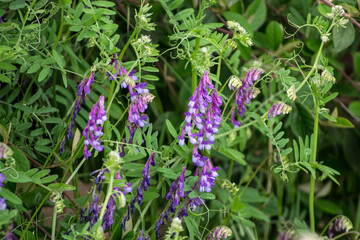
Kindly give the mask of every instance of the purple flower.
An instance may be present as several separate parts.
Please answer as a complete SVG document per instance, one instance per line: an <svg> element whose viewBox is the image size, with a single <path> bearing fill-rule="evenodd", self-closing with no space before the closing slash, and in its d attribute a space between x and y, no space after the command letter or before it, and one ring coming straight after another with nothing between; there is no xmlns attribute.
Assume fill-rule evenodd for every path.
<svg viewBox="0 0 360 240"><path fill-rule="evenodd" d="M182 134L178 137L180 146L185 144L185 135L187 134L191 143L195 145L193 155L193 162L195 166L202 167L205 159L198 153L197 148L200 150L210 150L215 138L214 136L218 131L221 121L221 111L220 107L222 104L222 100L220 96L218 96L217 92L210 80L208 71L205 72L201 80L192 97L190 97L188 105L189 107L188 112L185 112L185 124L182 130Z"/></svg>
<svg viewBox="0 0 360 240"><path fill-rule="evenodd" d="M4 175L1 173L0 174L0 187L2 187L5 185L3 184L6 179ZM0 189L1 191L1 188Z"/></svg>
<svg viewBox="0 0 360 240"><path fill-rule="evenodd" d="M89 222L90 222L90 229L98 220L98 219L100 212L101 209L100 208L98 205L98 203L99 197L95 195L93 198L93 201L90 207L88 215L86 220Z"/></svg>
<svg viewBox="0 0 360 240"><path fill-rule="evenodd" d="M145 121L147 118L147 116L142 114L148 107L147 103L152 102L153 98L154 100L154 96L150 93L139 94L139 95L134 93L136 92L130 92L135 94L130 98L132 98L132 102L130 106L129 114L129 118L128 118L130 123L133 123L141 128L142 128L148 123Z"/></svg>
<svg viewBox="0 0 360 240"><path fill-rule="evenodd" d="M63 152L65 144L65 141L69 141L73 136L72 132L78 112L80 112L82 102L85 103L86 95L89 95L90 93L91 84L94 82L94 77L95 73L91 71L91 74L89 78L83 78L79 85L77 87L77 96L78 96L75 102L75 105L72 117L70 123L67 128L67 132L65 137L63 141L61 143L59 150L59 155L61 156Z"/></svg>
<svg viewBox="0 0 360 240"><path fill-rule="evenodd" d="M227 237L232 235L232 233L231 229L225 226L219 226L215 228L213 232L209 234L207 240L220 240L222 238L226 239Z"/></svg>
<svg viewBox="0 0 360 240"><path fill-rule="evenodd" d="M149 240L150 238L150 237L148 234L144 239L144 230L142 230L140 236L136 239L139 240Z"/></svg>
<svg viewBox="0 0 360 240"><path fill-rule="evenodd" d="M281 101L280 100L277 104L273 104L269 111L268 118L269 120L271 116L274 117L281 114L288 114L292 109L292 107L286 104Z"/></svg>
<svg viewBox="0 0 360 240"><path fill-rule="evenodd" d="M212 165L209 159L207 159L206 163L203 168L200 179L200 192L211 192L212 188L215 184L215 179L218 175L218 173L216 171L220 168L218 167L212 167Z"/></svg>
<svg viewBox="0 0 360 240"><path fill-rule="evenodd" d="M124 75L126 76L128 75L133 81L137 81L139 79L133 74L137 71L133 70L129 75L128 73L123 66L119 68L119 61L117 58L118 56L116 52L113 56L112 60L111 60L109 65L113 67L113 69L110 74L108 71L107 75L110 81L116 80L119 76L120 77ZM121 84L122 89L123 88L127 88L127 84L124 80Z"/></svg>
<svg viewBox="0 0 360 240"><path fill-rule="evenodd" d="M88 149L88 145L91 145L96 151L100 152L102 151L104 147L100 145L101 141L100 143L99 137L103 135L102 129L103 123L107 120L106 113L104 105L104 96L100 96L98 101L93 107L89 115L89 119L87 125L84 130L83 134L85 138L84 145L85 143L84 152L84 156L87 160L91 155L91 153Z"/></svg>
<svg viewBox="0 0 360 240"><path fill-rule="evenodd" d="M5 198L0 198L0 210L5 210L7 206L5 200Z"/></svg>
<svg viewBox="0 0 360 240"><path fill-rule="evenodd" d="M7 231L5 236L5 240L16 240L18 239L14 236L13 231L13 226L12 223L9 227L8 231Z"/></svg>
<svg viewBox="0 0 360 240"><path fill-rule="evenodd" d="M126 222L130 219L130 212L135 215L135 203L137 202L140 206L142 205L143 197L143 190L147 192L148 187L150 184L150 174L149 176L150 169L150 165L155 166L154 155L155 157L155 153L156 152L152 153L148 159L142 172L143 177L141 181L139 186L137 188L137 192L134 197L131 201L129 206L128 207L127 214L124 218L121 223L122 228L125 230L125 226Z"/></svg>
<svg viewBox="0 0 360 240"><path fill-rule="evenodd" d="M114 212L116 209L115 201L113 197L110 197L109 201L106 207L107 209L103 217L103 224L102 226L104 230L109 229L111 229L111 227L113 223L113 216Z"/></svg>
<svg viewBox="0 0 360 240"><path fill-rule="evenodd" d="M239 115L242 117L246 111L245 103L249 104L251 99L255 98L260 92L260 90L254 87L251 87L255 81L259 80L260 74L264 71L261 69L252 68L254 69L250 69L246 74L246 77L240 81L237 77L234 78L230 81L229 86L230 90L234 90L237 89L236 95L235 97L236 105L236 109ZM235 128L239 127L241 124L240 122L236 120L235 112L235 108L231 115L231 120Z"/></svg>
<svg viewBox="0 0 360 240"><path fill-rule="evenodd" d="M156 236L158 239L160 236L159 229L160 231L160 227L163 223L164 225L164 218L165 216L163 212L160 216L160 217L156 224L154 230L155 228Z"/></svg>
<svg viewBox="0 0 360 240"><path fill-rule="evenodd" d="M183 192L184 187L185 177L184 175L186 170L186 166L184 166L181 173L178 177L172 184L168 193L165 197L166 201L167 200L171 199L169 206L169 210L174 213L175 213L176 207L180 205L180 197L184 197L184 190Z"/></svg>

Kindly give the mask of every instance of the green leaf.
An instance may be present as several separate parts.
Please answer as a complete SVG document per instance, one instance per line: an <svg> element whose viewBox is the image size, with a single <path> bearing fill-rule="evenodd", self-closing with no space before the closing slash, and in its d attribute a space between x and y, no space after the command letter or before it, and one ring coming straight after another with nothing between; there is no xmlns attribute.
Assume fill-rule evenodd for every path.
<svg viewBox="0 0 360 240"><path fill-rule="evenodd" d="M42 107L38 109L34 112L37 114L42 114L46 113L57 112L58 110L57 108L49 107Z"/></svg>
<svg viewBox="0 0 360 240"><path fill-rule="evenodd" d="M334 27L333 32L333 40L335 51L338 53L350 46L353 42L355 38L355 31L353 25L351 21L350 21L344 26L347 28L339 27Z"/></svg>
<svg viewBox="0 0 360 240"><path fill-rule="evenodd" d="M216 198L214 194L205 192L201 192L200 195L200 197L204 199L208 199L212 200Z"/></svg>
<svg viewBox="0 0 360 240"><path fill-rule="evenodd" d="M170 4L169 3L168 7L170 10L174 10L174 9L179 7L184 1L185 0L172 0Z"/></svg>
<svg viewBox="0 0 360 240"><path fill-rule="evenodd" d="M55 181L58 177L59 176L55 174L55 175L46 176L46 177L40 179L41 183L44 184L49 183Z"/></svg>
<svg viewBox="0 0 360 240"><path fill-rule="evenodd" d="M146 80L153 81L157 81L160 79L156 76L152 75L142 75L142 78Z"/></svg>
<svg viewBox="0 0 360 240"><path fill-rule="evenodd" d="M16 66L13 65L9 63L5 62L0 62L0 69L2 70L6 70L10 71L18 69L16 67Z"/></svg>
<svg viewBox="0 0 360 240"><path fill-rule="evenodd" d="M324 4L319 4L318 6L318 10L320 13L321 14L325 17L327 17L327 14L330 13L331 13L332 9L331 7Z"/></svg>
<svg viewBox="0 0 360 240"><path fill-rule="evenodd" d="M22 202L20 198L16 195L7 189L6 188L2 188L0 192L0 196L4 197L7 201L12 202L14 204L22 204Z"/></svg>
<svg viewBox="0 0 360 240"><path fill-rule="evenodd" d="M54 49L53 52L53 56L55 60L59 66L60 68L64 68L65 64L65 61L64 60L58 52Z"/></svg>
<svg viewBox="0 0 360 240"><path fill-rule="evenodd" d="M13 151L13 156L12 156L15 160L16 163L15 168L18 171L23 171L25 172L29 170L30 166L29 160L28 160L26 156L22 151L15 147L11 146L10 147Z"/></svg>
<svg viewBox="0 0 360 240"><path fill-rule="evenodd" d="M31 113L33 112L33 110L27 106L24 105L20 103L15 103L14 106L18 109L24 112Z"/></svg>
<svg viewBox="0 0 360 240"><path fill-rule="evenodd" d="M282 27L279 23L275 21L272 21L267 25L266 30L266 38L270 47L274 50L277 50L283 40L283 31Z"/></svg>
<svg viewBox="0 0 360 240"><path fill-rule="evenodd" d="M47 187L53 190L60 191L58 192L67 191L71 191L76 189L76 187L74 186L62 183L53 183L47 186Z"/></svg>
<svg viewBox="0 0 360 240"><path fill-rule="evenodd" d="M93 5L101 7L111 7L115 6L115 3L108 1L96 1L92 2Z"/></svg>
<svg viewBox="0 0 360 240"><path fill-rule="evenodd" d="M360 101L356 101L352 102L349 106L349 110L356 116L360 118Z"/></svg>
<svg viewBox="0 0 360 240"><path fill-rule="evenodd" d="M10 83L10 79L6 76L4 74L0 74L0 82Z"/></svg>
<svg viewBox="0 0 360 240"><path fill-rule="evenodd" d="M347 119L343 117L337 117L336 119L336 123L332 123L331 126L333 126L341 128L354 128L354 125Z"/></svg>
<svg viewBox="0 0 360 240"><path fill-rule="evenodd" d="M177 133L171 122L167 119L166 120L166 124L169 131L172 136L176 139L177 139Z"/></svg>
<svg viewBox="0 0 360 240"><path fill-rule="evenodd" d="M194 13L194 9L192 8L189 8L185 9L179 12L174 16L175 20L179 21L183 20L188 17L192 15Z"/></svg>
<svg viewBox="0 0 360 240"><path fill-rule="evenodd" d="M12 2L11 2L9 6L9 9L12 10L16 10L22 8L23 8L27 5L25 5L25 0L16 0Z"/></svg>
<svg viewBox="0 0 360 240"><path fill-rule="evenodd" d="M45 81L45 79L50 72L50 68L48 67L44 67L46 68L43 68L39 74L38 78L38 82L42 82L44 79Z"/></svg>
<svg viewBox="0 0 360 240"><path fill-rule="evenodd" d="M142 67L143 72L144 71L153 72L159 72L159 69L154 67L146 66L144 67Z"/></svg>
<svg viewBox="0 0 360 240"><path fill-rule="evenodd" d="M31 74L36 72L40 69L40 65L39 64L35 64L31 66L27 71L28 74Z"/></svg>
<svg viewBox="0 0 360 240"><path fill-rule="evenodd" d="M219 152L227 156L231 159L236 161L237 162L242 165L247 165L246 161L244 159L244 154L234 149L230 148L225 148L227 149L220 149Z"/></svg>
<svg viewBox="0 0 360 240"><path fill-rule="evenodd" d="M248 19L248 21L251 25L253 27L254 31L261 27L261 25L265 22L267 13L267 10L266 5L264 0L256 0L252 2L247 9L245 14Z"/></svg>
<svg viewBox="0 0 360 240"><path fill-rule="evenodd" d="M42 89L40 88L39 87L38 91L27 100L27 105L30 105L34 103L43 93Z"/></svg>

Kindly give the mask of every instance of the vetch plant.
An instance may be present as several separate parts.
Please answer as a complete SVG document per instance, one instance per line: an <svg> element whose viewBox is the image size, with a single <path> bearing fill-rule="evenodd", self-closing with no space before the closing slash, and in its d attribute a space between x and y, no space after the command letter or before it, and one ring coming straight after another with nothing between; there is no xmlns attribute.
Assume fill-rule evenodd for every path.
<svg viewBox="0 0 360 240"><path fill-rule="evenodd" d="M302 239L309 238L324 239L357 238L360 234L360 210L358 178L359 112L359 66L358 6L351 1L275 1L271 0L237 1L182 0L134 1L47 1L18 1L0 1L0 238L11 239L217 239Z"/></svg>

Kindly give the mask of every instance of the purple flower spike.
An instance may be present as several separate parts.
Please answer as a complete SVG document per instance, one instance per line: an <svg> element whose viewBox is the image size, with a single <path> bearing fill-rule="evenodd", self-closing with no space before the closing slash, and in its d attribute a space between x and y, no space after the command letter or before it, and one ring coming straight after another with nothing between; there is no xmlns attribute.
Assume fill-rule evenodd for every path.
<svg viewBox="0 0 360 240"><path fill-rule="evenodd" d="M200 180L200 192L211 192L212 188L215 184L215 178L219 175L216 171L220 168L218 167L213 167L209 159L205 162L207 163L204 165Z"/></svg>
<svg viewBox="0 0 360 240"><path fill-rule="evenodd" d="M104 96L100 96L98 101L93 107L89 115L89 119L87 125L84 130L83 134L85 138L84 145L85 143L84 152L84 156L87 160L91 155L91 153L88 149L88 145L91 145L96 151L100 152L102 151L104 147L100 145L101 141L100 143L99 137L103 135L102 129L103 123L107 120L105 107L104 106L104 100L105 100Z"/></svg>
<svg viewBox="0 0 360 240"><path fill-rule="evenodd" d="M1 173L0 174L0 187L2 187L5 185L3 184L6 179L4 175ZM1 192L1 188L0 189Z"/></svg>
<svg viewBox="0 0 360 240"><path fill-rule="evenodd" d="M192 145L195 145L192 159L195 166L202 167L206 158L202 157L197 150L197 148L200 150L210 150L215 140L214 136L218 131L221 121L221 111L220 107L222 104L222 100L210 80L208 71L205 72L198 86L195 90L193 96L189 100L188 106L189 106L188 112L185 112L185 122L181 135L178 137L180 146L185 144L185 135L187 134Z"/></svg>
<svg viewBox="0 0 360 240"><path fill-rule="evenodd" d="M178 177L172 184L169 192L165 197L166 200L169 200L171 196L171 200L168 208L165 214L165 218L168 219L169 211L173 213L175 213L176 207L180 205L180 197L184 197L185 196L184 193L183 189L184 189L185 176L184 175L186 170L186 166L184 166L181 173Z"/></svg>
<svg viewBox="0 0 360 240"><path fill-rule="evenodd" d="M292 107L280 101L276 104L273 104L269 111L268 118L269 120L271 116L274 117L281 114L288 114L292 109Z"/></svg>
<svg viewBox="0 0 360 240"><path fill-rule="evenodd" d="M232 90L236 90L236 94L235 98L236 104L237 105L236 109L239 115L242 117L246 111L245 103L249 104L251 99L255 98L260 92L260 90L251 86L255 83L254 82L258 80L260 76L263 71L264 70L260 69L253 68L248 71L245 78L241 80L234 76L230 81L229 84L229 89ZM235 109L232 113L231 118L232 123L235 128L239 127L241 124L240 122L236 120L235 111Z"/></svg>
<svg viewBox="0 0 360 240"><path fill-rule="evenodd" d="M0 198L0 210L5 210L7 206L5 200L5 198Z"/></svg>
<svg viewBox="0 0 360 240"><path fill-rule="evenodd" d="M144 239L144 229L143 231L142 229L141 234L137 239L138 240L149 240L150 238L150 237L148 234Z"/></svg>
<svg viewBox="0 0 360 240"><path fill-rule="evenodd" d="M59 151L60 157L62 154L64 149L65 143L65 141L69 141L73 137L72 130L74 126L75 120L77 116L78 112L80 112L82 103L85 103L86 95L89 95L90 93L91 84L94 82L94 77L95 73L91 71L91 74L89 78L84 78L77 87L77 96L78 96L75 102L75 105L71 121L67 128L67 132L65 137L63 141L61 143Z"/></svg>

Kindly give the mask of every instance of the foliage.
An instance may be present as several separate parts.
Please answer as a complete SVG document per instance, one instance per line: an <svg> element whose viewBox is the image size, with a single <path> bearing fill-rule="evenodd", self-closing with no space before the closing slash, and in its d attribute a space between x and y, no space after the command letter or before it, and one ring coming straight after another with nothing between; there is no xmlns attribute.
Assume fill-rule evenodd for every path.
<svg viewBox="0 0 360 240"><path fill-rule="evenodd" d="M90 1L0 0L0 236L6 239L202 239L295 239L310 235L315 239L358 239L360 235L359 161L360 85L359 25L360 2L353 0L322 1L222 0Z"/></svg>

